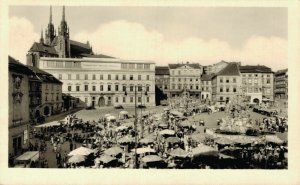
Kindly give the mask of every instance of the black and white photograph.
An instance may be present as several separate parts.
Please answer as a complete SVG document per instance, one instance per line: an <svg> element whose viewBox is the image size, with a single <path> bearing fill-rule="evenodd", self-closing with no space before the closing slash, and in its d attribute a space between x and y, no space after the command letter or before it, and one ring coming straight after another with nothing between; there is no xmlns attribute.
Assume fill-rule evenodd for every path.
<svg viewBox="0 0 300 185"><path fill-rule="evenodd" d="M100 172L104 170L140 171L149 170L170 171L200 170L199 173L212 170L260 170L261 172L288 171L290 162L288 158L289 150L289 81L294 79L288 77L290 55L289 7L247 6L238 7L234 6L133 6L85 5L51 2L41 5L12 4L8 6L7 42L7 62L8 114L8 135L6 164L9 170L31 168L38 170L57 169L61 171L74 170L79 173L89 170Z"/></svg>

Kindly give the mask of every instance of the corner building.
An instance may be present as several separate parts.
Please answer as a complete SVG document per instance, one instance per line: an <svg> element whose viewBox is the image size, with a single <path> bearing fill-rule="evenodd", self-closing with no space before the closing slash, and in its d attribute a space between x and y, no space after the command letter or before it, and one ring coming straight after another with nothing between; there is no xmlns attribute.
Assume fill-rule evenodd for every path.
<svg viewBox="0 0 300 185"><path fill-rule="evenodd" d="M70 95L76 98L77 104L79 106L92 106L97 107L121 105L128 106L134 106L135 102L135 87L136 85L137 97L137 105L155 106L155 63L150 61L135 61L123 60L103 55L93 55L93 57L73 58L52 58L42 57L40 60L40 68L56 77L63 82L62 93Z"/></svg>

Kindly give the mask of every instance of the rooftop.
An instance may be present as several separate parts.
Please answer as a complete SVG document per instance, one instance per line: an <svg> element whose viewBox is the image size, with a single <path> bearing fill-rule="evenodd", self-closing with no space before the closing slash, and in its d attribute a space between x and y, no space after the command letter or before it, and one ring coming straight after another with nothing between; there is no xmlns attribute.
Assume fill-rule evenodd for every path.
<svg viewBox="0 0 300 185"><path fill-rule="evenodd" d="M169 75L170 74L169 71L169 67L167 66L156 66L155 69L155 75Z"/></svg>
<svg viewBox="0 0 300 185"><path fill-rule="evenodd" d="M199 69L200 69L200 65L195 63L189 64L191 63L183 63L181 64L170 64L168 65L170 69L174 69L179 68L183 66L188 66L192 68Z"/></svg>
<svg viewBox="0 0 300 185"><path fill-rule="evenodd" d="M248 65L244 66L240 66L239 69L240 67L240 72L243 73L273 73L271 69L272 68L267 67L263 65L254 65L256 66L251 65Z"/></svg>
<svg viewBox="0 0 300 185"><path fill-rule="evenodd" d="M218 73L215 75L220 76L238 76L240 75L238 63L232 62L230 63L223 69Z"/></svg>
<svg viewBox="0 0 300 185"><path fill-rule="evenodd" d="M53 54L57 55L57 53L54 47L46 45L42 43L40 43L34 42L34 43L30 49L29 51L34 52L41 52Z"/></svg>
<svg viewBox="0 0 300 185"><path fill-rule="evenodd" d="M34 73L25 65L21 63L17 60L10 56L8 56L9 68L10 71L14 71L20 73L30 75L34 75Z"/></svg>
<svg viewBox="0 0 300 185"><path fill-rule="evenodd" d="M51 83L62 84L62 82L60 81L52 75L51 74L44 71L38 68L30 66L28 66L29 69L38 76L38 78L44 82Z"/></svg>

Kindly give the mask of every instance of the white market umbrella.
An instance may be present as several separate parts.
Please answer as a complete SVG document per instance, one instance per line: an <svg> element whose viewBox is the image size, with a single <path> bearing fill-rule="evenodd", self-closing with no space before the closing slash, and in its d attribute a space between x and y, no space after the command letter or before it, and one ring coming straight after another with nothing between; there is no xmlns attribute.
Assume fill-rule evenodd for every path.
<svg viewBox="0 0 300 185"><path fill-rule="evenodd" d="M89 148L83 147L82 146L70 152L68 155L69 156L79 155L86 156L90 154L95 152L95 150Z"/></svg>
<svg viewBox="0 0 300 185"><path fill-rule="evenodd" d="M85 156L81 155L74 155L68 159L68 162L71 163L79 163L85 161Z"/></svg>

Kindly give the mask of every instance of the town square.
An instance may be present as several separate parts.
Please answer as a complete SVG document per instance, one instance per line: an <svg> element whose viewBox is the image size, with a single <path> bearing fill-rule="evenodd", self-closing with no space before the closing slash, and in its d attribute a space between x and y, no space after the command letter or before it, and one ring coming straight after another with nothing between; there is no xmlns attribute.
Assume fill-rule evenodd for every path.
<svg viewBox="0 0 300 185"><path fill-rule="evenodd" d="M23 54L24 59L12 54L8 55L9 87L9 124L8 163L10 168L57 168L100 169L104 168L129 169L288 169L288 74L287 61L279 60L286 57L273 56L277 52L276 47L261 43L267 40L256 37L255 47L251 48L250 40L246 48L247 52L261 48L267 49L262 56L254 59L242 52L222 53L228 49L223 43L214 49L215 39L208 43L196 39L195 43L222 52L199 52L199 56L205 56L204 61L212 56L213 60L205 63L188 56L193 54L193 38L180 44L187 44L187 51L174 41L167 44L152 44L153 40L163 43L155 30L148 34L136 34L137 39L149 34L157 39L148 39L148 46L155 46L155 51L145 49L148 54L142 55L138 52L127 53L127 48L131 47L130 42L125 37L126 45L122 41L115 45L113 41L102 40L101 47L91 40L77 41L84 32L73 37L71 22L76 19L76 7L60 6L43 8L42 15L48 17L40 33L39 40L34 40ZM275 43L285 43L286 31L270 24L269 34L279 35ZM126 27L126 21L117 21L107 25L118 29L118 23L123 25L129 33L135 30L145 30L136 23ZM86 35L97 38L117 29L108 29L104 26L99 28L101 31ZM237 33L236 37L248 33L253 39L256 32L250 29L249 33L244 30ZM158 52L161 58L169 58L165 63L150 57ZM249 13L265 14L254 8L245 10ZM285 10L277 9L270 13L286 15ZM12 14L18 15L24 7L12 9ZM140 17L155 16L143 10ZM224 53L224 60L213 56ZM268 58L277 62L260 63ZM161 13L171 11L167 8L162 8ZM231 61L225 57L236 54ZM111 56L114 51L122 56ZM133 47L139 48L138 44L132 42ZM125 47L123 53L117 47ZM176 58L169 57L168 52L173 54ZM107 48L100 53L98 48ZM136 19L142 21L134 16L127 19ZM150 20L143 25L150 25ZM117 39L122 36L112 35ZM91 12L99 10L91 8ZM159 29L159 24L153 24ZM132 8L137 12L141 10ZM287 52L281 51L285 56Z"/></svg>

